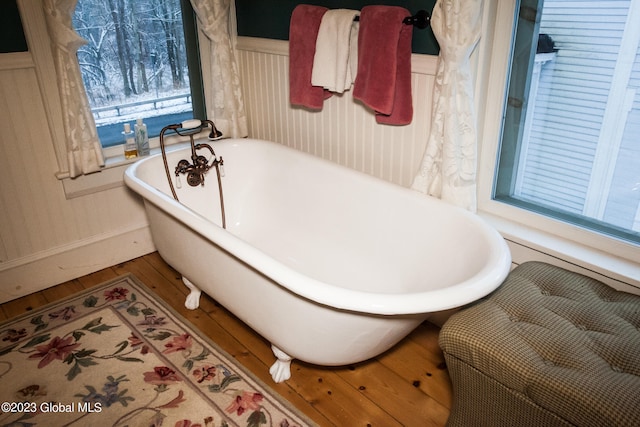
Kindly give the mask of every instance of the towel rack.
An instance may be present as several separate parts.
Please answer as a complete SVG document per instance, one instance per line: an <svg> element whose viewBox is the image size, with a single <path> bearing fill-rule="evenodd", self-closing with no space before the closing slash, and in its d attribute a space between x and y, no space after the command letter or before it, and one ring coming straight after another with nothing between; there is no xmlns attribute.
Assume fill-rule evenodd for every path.
<svg viewBox="0 0 640 427"><path fill-rule="evenodd" d="M427 28L430 24L430 13L425 10L419 10L415 15L407 17L403 19L403 24L408 25L412 25L417 28L422 29ZM354 21L359 21L359 16L355 16Z"/></svg>

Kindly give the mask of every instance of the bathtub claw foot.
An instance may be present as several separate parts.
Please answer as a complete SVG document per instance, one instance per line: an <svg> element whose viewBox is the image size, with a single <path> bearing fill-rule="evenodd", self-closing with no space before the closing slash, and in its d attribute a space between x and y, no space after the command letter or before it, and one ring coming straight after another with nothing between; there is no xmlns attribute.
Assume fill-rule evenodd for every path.
<svg viewBox="0 0 640 427"><path fill-rule="evenodd" d="M182 280L186 287L190 289L190 293L187 297L185 303L185 307L191 310L196 310L199 306L199 301L201 294L201 290L198 288L191 282L186 278L182 276Z"/></svg>
<svg viewBox="0 0 640 427"><path fill-rule="evenodd" d="M271 347L273 352L277 359L275 363L271 366L269 371L274 381L277 383L283 382L290 379L291 375L290 366L292 359L291 357L273 345Z"/></svg>

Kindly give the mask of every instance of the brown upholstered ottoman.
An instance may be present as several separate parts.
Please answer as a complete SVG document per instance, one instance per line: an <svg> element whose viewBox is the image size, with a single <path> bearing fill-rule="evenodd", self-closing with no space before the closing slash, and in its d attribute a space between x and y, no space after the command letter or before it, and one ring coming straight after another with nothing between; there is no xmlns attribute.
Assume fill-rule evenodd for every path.
<svg viewBox="0 0 640 427"><path fill-rule="evenodd" d="M617 291L596 280L544 263L530 262L521 265L512 271L499 289L485 299L451 317L442 328L439 338L453 384L453 404L449 421L449 426L603 426L640 426L640 296Z"/></svg>

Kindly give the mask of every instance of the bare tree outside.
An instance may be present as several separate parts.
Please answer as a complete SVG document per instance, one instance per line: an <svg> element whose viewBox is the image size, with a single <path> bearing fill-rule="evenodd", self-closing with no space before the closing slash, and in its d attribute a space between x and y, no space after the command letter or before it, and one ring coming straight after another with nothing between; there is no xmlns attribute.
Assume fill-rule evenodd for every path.
<svg viewBox="0 0 640 427"><path fill-rule="evenodd" d="M188 112L192 111L181 6L179 0L78 0L73 20L75 29L88 43L79 49L78 58L88 98L98 127L127 122L139 117L153 117L175 112Z"/></svg>

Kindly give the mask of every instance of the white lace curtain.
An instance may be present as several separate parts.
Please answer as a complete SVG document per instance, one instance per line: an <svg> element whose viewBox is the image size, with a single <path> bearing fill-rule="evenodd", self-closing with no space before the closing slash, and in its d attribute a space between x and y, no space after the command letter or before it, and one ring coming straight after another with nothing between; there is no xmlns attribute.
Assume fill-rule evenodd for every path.
<svg viewBox="0 0 640 427"><path fill-rule="evenodd" d="M470 63L470 56L480 37L482 0L438 0L434 8L431 20L431 25L440 47L440 55L433 95L433 105L431 129L421 166L413 181L412 188L472 211L476 212L477 126L474 105L473 86Z"/></svg>
<svg viewBox="0 0 640 427"><path fill-rule="evenodd" d="M199 29L203 32L207 39L199 41L205 44L209 52L210 68L212 76L212 92L206 98L208 116L225 136L232 137L244 137L248 135L247 126L247 120L241 91L239 74L232 47L229 28L229 19L231 0L191 0L191 4L197 16Z"/></svg>
<svg viewBox="0 0 640 427"><path fill-rule="evenodd" d="M72 16L76 6L77 0L44 0L44 8L48 29L52 39L52 49L61 101L62 114L67 146L69 175L73 177L98 171L104 164L104 159L94 120L89 105L82 79L77 58L77 49L87 42L79 36L72 27Z"/></svg>

